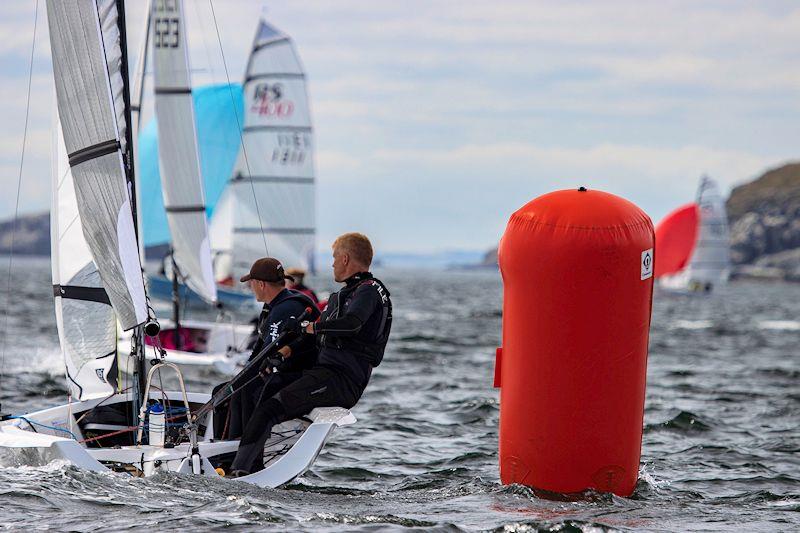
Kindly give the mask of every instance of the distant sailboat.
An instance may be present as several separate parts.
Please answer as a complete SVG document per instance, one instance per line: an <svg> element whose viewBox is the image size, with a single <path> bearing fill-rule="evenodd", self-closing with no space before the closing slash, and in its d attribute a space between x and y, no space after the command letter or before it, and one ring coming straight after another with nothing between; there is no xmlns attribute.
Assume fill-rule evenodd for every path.
<svg viewBox="0 0 800 533"><path fill-rule="evenodd" d="M218 291L214 278L206 218L207 210L197 134L183 4L179 2L150 2L145 35L140 55L137 108L142 108L141 96L148 50L152 50L154 97L158 148L157 152L160 192L158 205L148 206L144 224L146 231L161 230L168 225L169 233L159 233L169 245L169 253L163 262L165 275L148 275L148 282L151 295L162 298L173 298L177 288L173 280L182 287L181 293L208 304L217 303L234 307L255 301L249 292L225 290ZM236 111L229 105L224 108L230 114ZM149 201L156 191L146 191ZM151 189L157 183L150 183Z"/></svg>
<svg viewBox="0 0 800 533"><path fill-rule="evenodd" d="M207 212L211 212L210 235L213 262L219 300L223 303L241 303L242 292L236 290L238 279L247 271L254 260L267 255L277 257L287 266L297 266L314 272L315 226L315 174L313 156L313 133L304 70L295 46L290 37L261 19L249 56L243 85L234 84L202 87L193 92L204 184L207 196ZM166 242L164 209L158 205L160 198L150 198L145 208L145 244L149 246ZM158 179L158 169L153 166L156 151L155 130L151 123L143 130L143 180L151 183ZM149 276L150 294L163 298L169 298L171 286L163 277ZM219 174L231 160L236 160L229 179L223 186ZM197 293L181 289L188 302L200 302Z"/></svg>
<svg viewBox="0 0 800 533"><path fill-rule="evenodd" d="M188 323L180 320L182 295L191 293L207 304L217 304L218 293L228 305L232 298L223 291L218 292L213 272L206 217L206 206L196 131L183 2L150 2L137 76L139 93L138 105L141 109L141 91L148 47L152 49L154 96L158 135L158 156L163 207L169 229L170 251L164 262L168 276L148 275L148 293L173 298L173 314L171 323L165 322L157 341L149 341L165 347L170 361L177 364L213 366L229 373L250 354L245 349L252 326L217 322L192 321ZM129 369L126 352L121 350L119 358L121 369ZM130 342L129 335L123 334L120 340L123 345ZM248 301L253 301L252 295L241 294Z"/></svg>
<svg viewBox="0 0 800 533"><path fill-rule="evenodd" d="M183 2L153 2L151 11L150 40L153 49L155 106L159 132L159 156L164 200L172 241L171 259L174 269L178 270L180 280L209 303L215 303L217 299L205 213L206 207L195 128L194 112L183 8Z"/></svg>
<svg viewBox="0 0 800 533"><path fill-rule="evenodd" d="M725 204L715 182L706 176L702 176L698 190L697 201L680 207L668 214L656 227L655 270L658 286L668 291L687 292L711 292L727 282L730 271L730 239Z"/></svg>
<svg viewBox="0 0 800 533"><path fill-rule="evenodd" d="M215 276L219 282L235 283L250 267L255 260L266 255L278 258L288 267L299 267L314 271L313 254L315 246L315 184L313 154L313 134L304 70L293 41L287 35L261 19L259 24L248 61L243 88L245 105L242 145L232 177L215 209L210 228L212 250L215 255Z"/></svg>

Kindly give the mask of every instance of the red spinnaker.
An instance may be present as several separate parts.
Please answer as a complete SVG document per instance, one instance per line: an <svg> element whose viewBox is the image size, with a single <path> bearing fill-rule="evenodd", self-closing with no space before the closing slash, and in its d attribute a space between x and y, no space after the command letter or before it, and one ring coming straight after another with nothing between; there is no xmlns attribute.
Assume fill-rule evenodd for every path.
<svg viewBox="0 0 800 533"><path fill-rule="evenodd" d="M697 204L691 203L680 207L668 214L657 226L655 230L655 277L658 278L665 275L673 274L682 270L688 265L697 241L699 222L699 210Z"/></svg>

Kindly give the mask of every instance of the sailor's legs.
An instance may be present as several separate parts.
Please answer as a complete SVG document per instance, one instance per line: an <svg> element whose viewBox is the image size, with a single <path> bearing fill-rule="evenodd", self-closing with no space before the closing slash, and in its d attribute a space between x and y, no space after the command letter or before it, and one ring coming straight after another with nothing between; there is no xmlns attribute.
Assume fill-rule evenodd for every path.
<svg viewBox="0 0 800 533"><path fill-rule="evenodd" d="M263 468L263 448L271 433L272 427L278 423L304 415L317 407L340 407L351 408L360 397L360 392L343 376L334 370L322 367L316 367L302 373L300 378L283 388L271 398L265 395L256 407L243 433L237 454L231 466L231 470L253 472Z"/></svg>
<svg viewBox="0 0 800 533"><path fill-rule="evenodd" d="M326 367L317 366L303 372L299 379L279 392L275 396L286 410L287 420L307 414L313 409L319 407L339 407L350 408L354 406L360 397L363 390L356 386L340 372Z"/></svg>
<svg viewBox="0 0 800 533"><path fill-rule="evenodd" d="M238 439L243 435L246 425L252 417L258 403L273 396L284 387L301 377L301 372L284 372L270 375L266 380L256 379L235 393L227 404L215 409L215 424L214 433L216 439ZM227 384L222 384L214 388L215 393ZM223 436L223 429L227 429Z"/></svg>
<svg viewBox="0 0 800 533"><path fill-rule="evenodd" d="M231 465L231 472L239 471L251 473L263 469L263 452L265 444L269 437L273 426L287 419L283 407L279 401L273 397L259 403L248 423L241 438L237 453Z"/></svg>

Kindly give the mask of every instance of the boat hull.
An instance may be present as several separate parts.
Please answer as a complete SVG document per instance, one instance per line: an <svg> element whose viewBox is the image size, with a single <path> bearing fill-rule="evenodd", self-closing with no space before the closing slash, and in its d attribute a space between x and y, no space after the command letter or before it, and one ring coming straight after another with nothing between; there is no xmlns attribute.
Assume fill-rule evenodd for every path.
<svg viewBox="0 0 800 533"><path fill-rule="evenodd" d="M104 437L95 434L103 433L110 438L128 430L132 442L136 433L136 428L84 421L94 408L129 408L131 400L130 394L118 394L109 397L68 404L23 415L0 423L0 463L11 465L27 464L35 466L55 460L64 460L80 468L100 472L124 472L141 477L148 477L161 472L166 472L221 477L216 468L226 468L238 448L238 440L213 441L213 413L200 429L195 456L189 442L181 442L171 447L132 444L112 447L100 447L97 443ZM316 408L306 417L288 421L275 427L272 436L265 445L264 470L235 479L263 487L274 488L292 481L310 468L335 428L355 423L355 418L346 408ZM149 397L153 400L182 403L182 393L152 391ZM208 394L188 393L187 398L193 411L211 398Z"/></svg>
<svg viewBox="0 0 800 533"><path fill-rule="evenodd" d="M252 293L217 285L217 295L218 301L224 308L241 309L257 309L259 305ZM164 276L147 274L147 281L148 295L159 300L172 301L173 282ZM208 303L184 284L179 284L179 293L182 305L194 307L208 307Z"/></svg>
<svg viewBox="0 0 800 533"><path fill-rule="evenodd" d="M233 375L243 367L250 355L247 344L254 327L249 324L238 324L192 320L181 321L181 328L192 333L195 338L188 350L180 350L164 346L167 361L183 367L198 367L210 369L224 375ZM131 372L135 367L135 358L130 355L131 332L122 332L118 340L118 367L125 373ZM169 320L160 320L162 334L169 338L175 324ZM157 358L154 348L147 347L148 357ZM198 336L202 336L202 343L195 342Z"/></svg>

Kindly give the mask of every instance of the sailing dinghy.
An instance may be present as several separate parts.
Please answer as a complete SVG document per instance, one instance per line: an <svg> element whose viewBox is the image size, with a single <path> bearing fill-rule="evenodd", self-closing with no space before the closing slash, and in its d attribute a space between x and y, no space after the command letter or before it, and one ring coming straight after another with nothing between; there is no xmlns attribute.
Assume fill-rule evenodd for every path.
<svg viewBox="0 0 800 533"><path fill-rule="evenodd" d="M149 314L137 242L136 214L123 0L47 0L47 8L61 135L54 181L52 234L54 290L60 341L71 399L67 404L0 421L0 460L36 465L59 458L87 470L120 472L143 477L164 471L215 477L229 465L239 442L212 440L213 406L220 397L186 392L178 366L161 361L146 370L143 335L157 333L158 327ZM274 488L292 480L310 467L335 427L356 422L347 409L327 408L313 410L308 416L276 426L264 452L264 469L237 480ZM136 367L128 383L120 383L116 370L116 324L131 332L131 347ZM180 391L158 391L150 383L164 369L177 372Z"/></svg>
<svg viewBox="0 0 800 533"><path fill-rule="evenodd" d="M262 19L258 25L248 59L243 85L210 87L196 95L195 105L204 111L201 118L219 126L213 131L225 130L232 114L241 107L244 112L241 141L230 178L218 197L218 183L205 176L205 187L215 189L206 205L211 212L210 237L215 276L220 301L236 296L235 281L248 270L252 262L264 255L265 245L271 256L278 257L286 265L314 271L313 254L316 234L313 130L305 71L295 44L290 36ZM171 283L163 277L149 276L148 285L162 298L170 297ZM196 303L203 297L190 287L179 289L186 301ZM213 146L217 160L228 160L230 147ZM147 245L162 244L165 235L160 231L158 236L148 240ZM154 147L153 129L146 129L148 143ZM161 220L162 213L151 212L146 219ZM162 167L160 175L149 179L166 179ZM163 151L158 124L159 154ZM231 110L221 114L219 107Z"/></svg>
<svg viewBox="0 0 800 533"><path fill-rule="evenodd" d="M169 252L162 262L162 274L148 275L149 292L156 297L176 298L187 294L184 305L199 300L206 304L217 304L233 307L256 305L252 293L218 286L214 279L206 215L209 207L206 202L196 127L190 65L186 33L186 21L182 2L148 2L148 13L137 72L137 126L140 121L148 50L152 50L154 110L156 118L158 171L161 193L152 209L158 210L156 224L166 223L169 229Z"/></svg>
<svg viewBox="0 0 800 533"><path fill-rule="evenodd" d="M253 262L264 255L265 247L287 267L298 267L314 272L313 253L315 245L315 185L313 151L313 133L305 72L295 45L290 37L262 19L259 23L247 63L243 87L244 101L244 121L242 133L242 143L232 176L215 208L210 227L211 248L215 256L215 275L218 281L237 280L248 271Z"/></svg>
<svg viewBox="0 0 800 533"><path fill-rule="evenodd" d="M211 228L216 282L232 283L249 270L252 262L265 255L265 249L286 264L312 269L315 229L314 171L311 122L304 70L292 38L261 19L259 23L248 60L243 87L244 117L242 140L232 177L215 205ZM182 273L179 277L148 276L148 289L161 295L170 294L174 302L173 321L162 325L161 339L170 361L185 366L212 367L220 373L232 376L250 356L246 344L251 328L245 325L179 320L179 307L198 300L210 303L215 287L208 279L211 260L205 238L205 220L195 220L189 231L183 226L188 218L195 219L206 211L202 193L203 186L190 82L190 72L184 34L175 36L173 46L160 46L163 39L153 21L166 6L156 1L149 22L148 40L152 43L160 173L166 215L172 235L172 270ZM216 294L224 299L237 292L224 285L216 285ZM170 16L175 20L185 20L178 3ZM181 113L174 112L171 104L180 105ZM192 164L181 166L184 159Z"/></svg>
<svg viewBox="0 0 800 533"><path fill-rule="evenodd" d="M729 276L730 268L730 258L729 253L730 241L728 224L724 201L715 182L704 175L700 181L696 201L678 208L667 215L656 227L655 272L658 287L664 291L686 293L707 293L726 284Z"/></svg>
<svg viewBox="0 0 800 533"><path fill-rule="evenodd" d="M148 48L152 48L155 112L157 119L160 177L163 206L171 238L168 269L170 276L148 276L149 295L167 285L173 302L173 321L164 323L157 339L152 342L165 350L171 363L217 368L230 376L248 358L247 341L252 330L251 326L223 322L224 315L220 313L218 322L192 321L190 325L180 319L181 307L187 304L181 296L189 291L208 305L216 305L220 294L214 278L206 217L206 206L196 131L184 11L182 2L152 2L148 11L137 73L138 110L140 114ZM129 369L126 350L120 350L120 368ZM120 342L130 343L130 335L121 335ZM247 302L254 302L252 295L247 295Z"/></svg>

